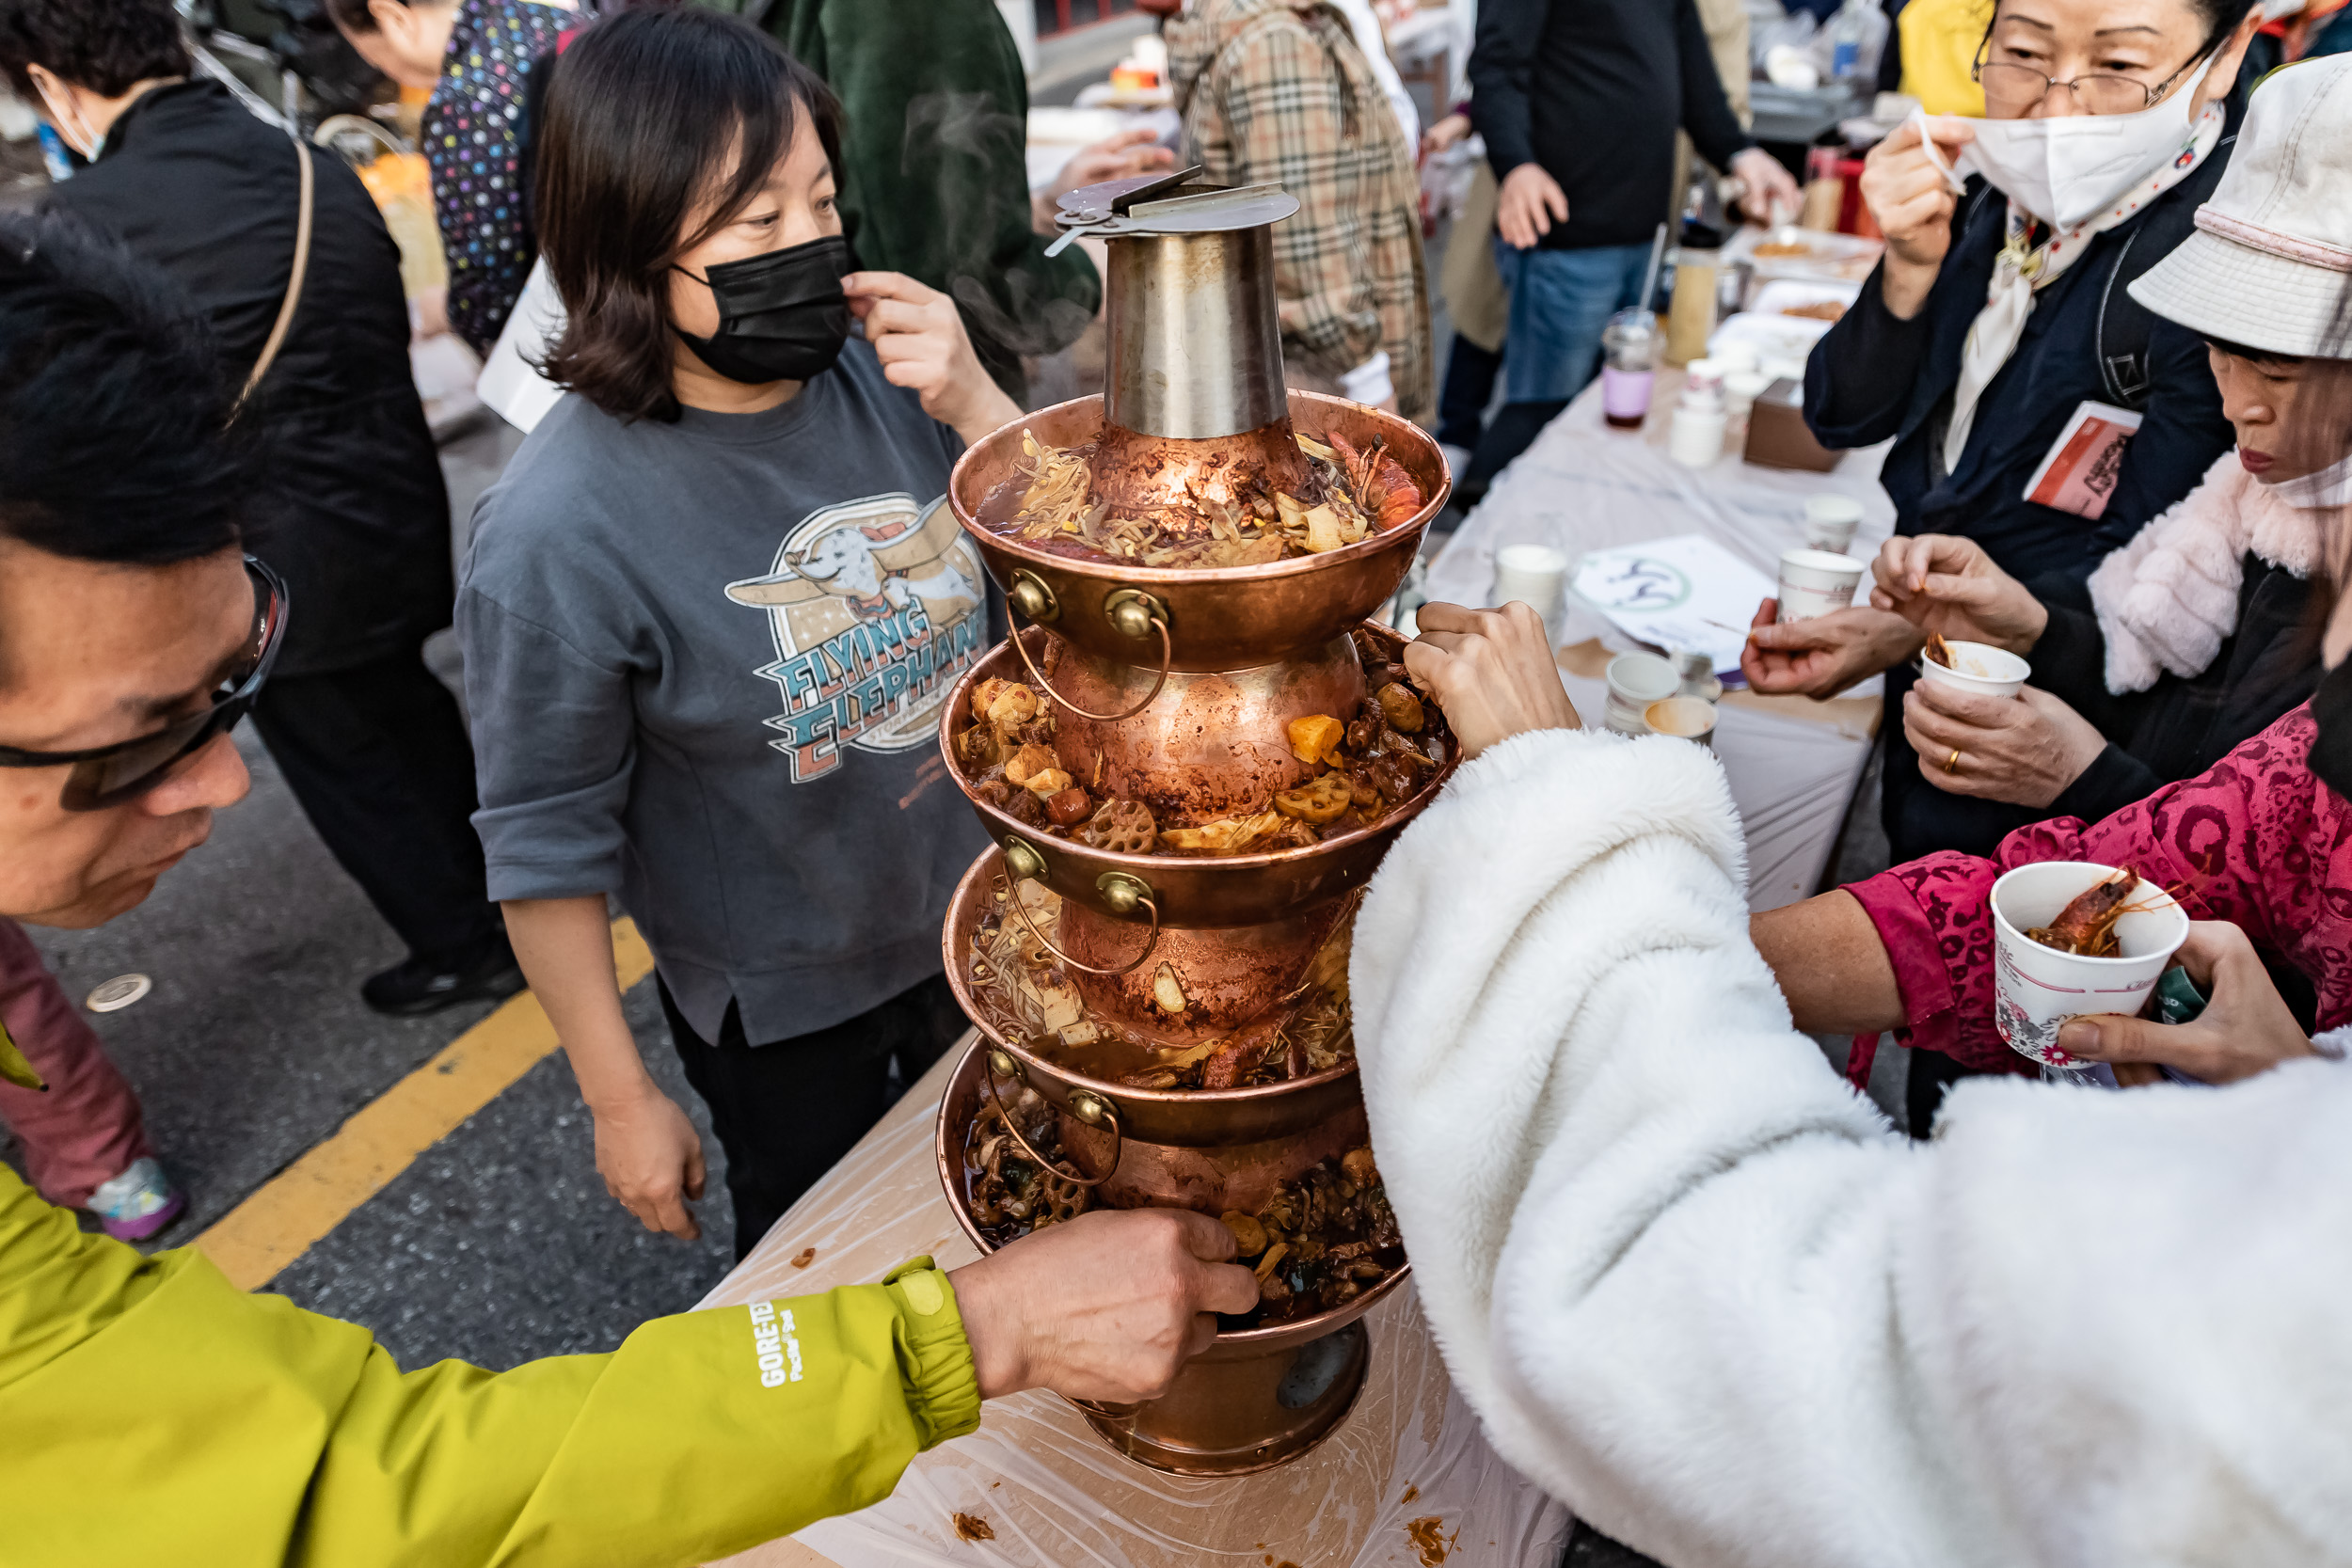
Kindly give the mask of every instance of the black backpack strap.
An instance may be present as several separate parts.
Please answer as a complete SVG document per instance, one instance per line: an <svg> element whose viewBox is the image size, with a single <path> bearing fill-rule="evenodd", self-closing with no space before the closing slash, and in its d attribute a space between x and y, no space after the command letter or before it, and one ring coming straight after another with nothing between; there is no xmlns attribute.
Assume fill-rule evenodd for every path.
<svg viewBox="0 0 2352 1568"><path fill-rule="evenodd" d="M2103 388L2110 404L2134 411L2143 410L2153 387L2148 350L2155 317L2128 293L2130 284L2164 259L2195 230L2195 211L2210 197L2227 165L2234 135L2223 138L2189 177L2157 201L2125 238L2102 285L2093 340Z"/></svg>

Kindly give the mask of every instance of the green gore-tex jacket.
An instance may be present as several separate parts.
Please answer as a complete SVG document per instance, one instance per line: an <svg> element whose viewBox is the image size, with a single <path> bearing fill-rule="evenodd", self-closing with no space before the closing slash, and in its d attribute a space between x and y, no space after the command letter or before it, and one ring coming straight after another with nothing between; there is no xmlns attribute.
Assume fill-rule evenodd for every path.
<svg viewBox="0 0 2352 1568"><path fill-rule="evenodd" d="M980 1403L959 1310L945 1275L918 1258L878 1285L653 1320L610 1354L547 1358L497 1375L453 1360L405 1375L365 1329L238 1289L193 1247L145 1258L130 1246L89 1234L0 1167L0 1563L8 1568L124 1568L151 1564L340 1568L690 1564L719 1558L886 1497L916 1452L977 1428Z"/></svg>
<svg viewBox="0 0 2352 1568"><path fill-rule="evenodd" d="M862 267L904 273L956 298L978 357L993 378L1018 400L1023 394L1021 356L1051 355L1078 339L1101 304L1101 275L1081 246L1046 258L1051 239L1033 232L1025 159L1028 90L1018 49L993 0L774 0L757 12L760 24L834 88L845 113L838 198L847 234Z"/></svg>

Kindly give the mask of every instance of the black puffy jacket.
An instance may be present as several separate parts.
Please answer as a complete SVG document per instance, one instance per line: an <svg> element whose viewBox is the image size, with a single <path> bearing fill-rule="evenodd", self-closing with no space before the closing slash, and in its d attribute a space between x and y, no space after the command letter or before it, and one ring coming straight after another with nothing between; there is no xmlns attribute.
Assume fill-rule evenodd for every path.
<svg viewBox="0 0 2352 1568"><path fill-rule="evenodd" d="M247 527L246 547L286 578L294 606L278 671L288 675L352 667L403 651L450 622L453 590L446 489L409 366L409 326L396 245L360 180L335 155L306 146L315 167L314 225L307 278L289 334L246 416L264 419L270 434L270 489ZM240 381L258 357L278 315L293 266L299 199L295 146L283 132L254 118L217 83L193 80L149 90L116 121L95 164L56 188L50 205L113 237L174 277L211 321L228 366Z"/></svg>

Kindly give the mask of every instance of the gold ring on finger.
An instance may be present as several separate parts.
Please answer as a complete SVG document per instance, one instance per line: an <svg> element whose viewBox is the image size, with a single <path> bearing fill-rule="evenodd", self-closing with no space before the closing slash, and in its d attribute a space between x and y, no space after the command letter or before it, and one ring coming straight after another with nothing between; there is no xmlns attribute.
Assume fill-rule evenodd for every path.
<svg viewBox="0 0 2352 1568"><path fill-rule="evenodd" d="M1957 774L1961 752L1960 749L1953 748L1944 766L1944 770L1948 774Z"/></svg>

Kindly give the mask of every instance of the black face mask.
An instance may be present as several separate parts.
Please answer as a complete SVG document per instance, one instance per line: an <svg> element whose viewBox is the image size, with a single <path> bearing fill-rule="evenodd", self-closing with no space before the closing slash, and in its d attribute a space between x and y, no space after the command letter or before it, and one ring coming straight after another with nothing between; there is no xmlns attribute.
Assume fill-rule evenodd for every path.
<svg viewBox="0 0 2352 1568"><path fill-rule="evenodd" d="M2352 801L2352 658L2348 658L2323 676L2312 699L2312 712L2317 730L2308 756L2308 765L2313 775L2343 798Z"/></svg>
<svg viewBox="0 0 2352 1568"><path fill-rule="evenodd" d="M826 236L802 245L709 267L702 280L710 288L720 314L720 328L708 338L678 332L699 359L719 375L748 386L784 380L807 381L833 367L848 337L850 314L839 279L851 269L848 244L841 236Z"/></svg>

